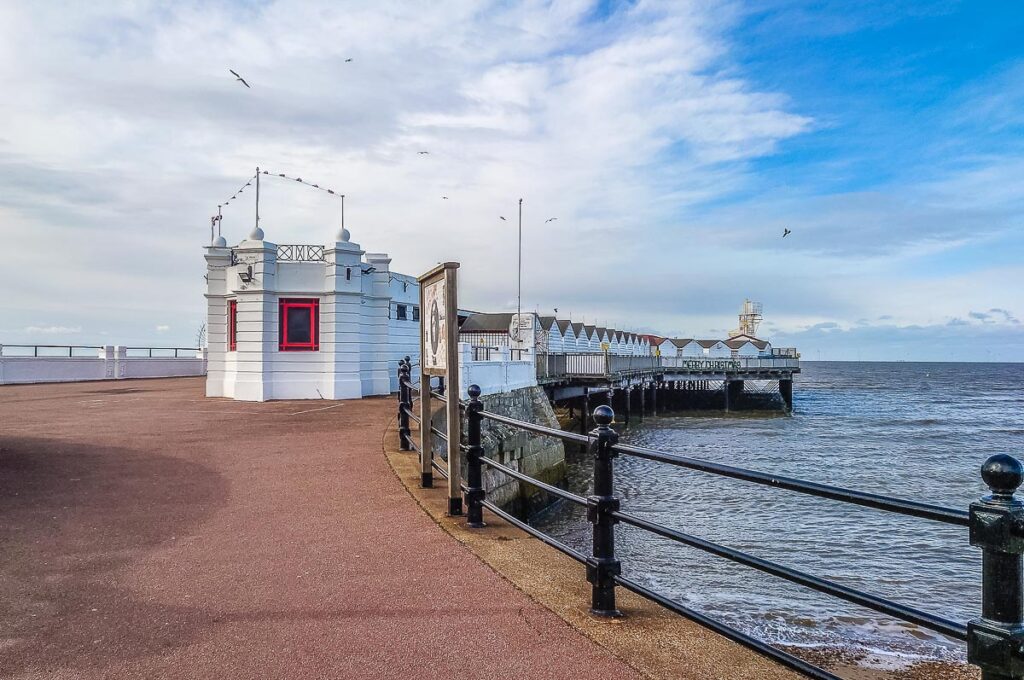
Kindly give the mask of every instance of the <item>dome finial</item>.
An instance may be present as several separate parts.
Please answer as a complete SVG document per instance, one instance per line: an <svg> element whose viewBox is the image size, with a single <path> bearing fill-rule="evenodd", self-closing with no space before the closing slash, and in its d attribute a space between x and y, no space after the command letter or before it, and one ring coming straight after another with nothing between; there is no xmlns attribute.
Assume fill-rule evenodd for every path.
<svg viewBox="0 0 1024 680"><path fill-rule="evenodd" d="M1003 500L1010 500L1017 489L1024 481L1024 465L1012 456L1005 454L997 454L990 457L982 467L981 473L984 481L993 493L993 498Z"/></svg>
<svg viewBox="0 0 1024 680"><path fill-rule="evenodd" d="M252 231L249 235L249 240L256 241L264 241L264 231L257 225Z"/></svg>

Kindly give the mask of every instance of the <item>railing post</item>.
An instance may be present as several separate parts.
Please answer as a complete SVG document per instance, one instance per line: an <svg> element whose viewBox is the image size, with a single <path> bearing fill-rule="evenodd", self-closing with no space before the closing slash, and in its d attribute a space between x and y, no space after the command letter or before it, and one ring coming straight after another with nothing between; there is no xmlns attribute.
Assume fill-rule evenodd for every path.
<svg viewBox="0 0 1024 680"><path fill-rule="evenodd" d="M480 528L486 526L483 520L483 507L482 502L486 496L482 481L482 466L481 459L483 452L481 433L481 428L483 404L480 400L481 389L477 384L471 384L467 390L470 400L466 408L467 416L467 488L465 492L468 526L475 528Z"/></svg>
<svg viewBox="0 0 1024 680"><path fill-rule="evenodd" d="M1024 480L1024 466L1013 456L998 454L989 458L981 468L982 477L993 493L970 505L970 544L982 548L982 616L968 623L968 661L982 669L982 680L1019 680L1024 678L1024 543L1024 503L1014 497L1014 493Z"/></svg>
<svg viewBox="0 0 1024 680"><path fill-rule="evenodd" d="M411 409L411 390L408 384L410 380L411 372L410 366L407 359L401 359L398 366L399 396L399 411L398 415L400 446L400 450L406 451L411 450L410 441L409 412Z"/></svg>
<svg viewBox="0 0 1024 680"><path fill-rule="evenodd" d="M597 616L614 617L622 616L615 603L615 577L621 573L621 564L615 556L614 539L614 525L618 522L611 514L619 509L619 499L614 495L613 482L613 458L618 455L614 448L619 436L610 426L615 414L610 406L602 405L594 410L593 417L598 427L590 433L595 437L592 446L594 457L594 494L588 497L588 520L593 524L593 538L592 557L587 559L587 580L592 586L592 597L591 612Z"/></svg>

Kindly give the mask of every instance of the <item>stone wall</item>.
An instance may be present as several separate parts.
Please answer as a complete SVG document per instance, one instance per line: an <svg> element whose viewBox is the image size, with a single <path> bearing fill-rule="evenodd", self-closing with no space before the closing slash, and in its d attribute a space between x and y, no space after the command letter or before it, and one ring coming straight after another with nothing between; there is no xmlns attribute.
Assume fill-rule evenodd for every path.
<svg viewBox="0 0 1024 680"><path fill-rule="evenodd" d="M561 440L536 434L484 419L482 426L482 437L485 455L504 465L552 485L563 486L566 478L565 450ZM560 425L542 387L528 387L510 392L481 397L486 410L515 419L555 428ZM545 492L511 478L499 471L484 466L484 487L490 500L521 517L527 517L550 504L554 499Z"/></svg>
<svg viewBox="0 0 1024 680"><path fill-rule="evenodd" d="M482 424L482 439L485 455L504 465L552 485L564 486L566 475L565 449L561 440L542 436L485 419ZM481 397L485 410L511 418L559 429L559 423L543 388L535 386ZM485 465L483 469L483 481L488 500L520 517L527 517L549 505L554 499L544 492ZM434 414L434 426L440 431L446 431L444 409ZM444 444L435 438L435 453L444 456ZM463 480L467 476L463 468Z"/></svg>

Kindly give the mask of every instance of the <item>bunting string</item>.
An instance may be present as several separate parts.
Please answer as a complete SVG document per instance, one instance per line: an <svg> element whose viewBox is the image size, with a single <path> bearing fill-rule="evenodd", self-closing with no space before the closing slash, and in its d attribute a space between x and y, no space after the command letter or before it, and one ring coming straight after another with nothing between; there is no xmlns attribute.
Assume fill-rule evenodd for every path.
<svg viewBox="0 0 1024 680"><path fill-rule="evenodd" d="M231 196L222 203L218 204L218 208L222 208L227 205L232 201L242 194L247 187L251 186L252 182L256 177L256 173L252 176L247 178L247 181Z"/></svg>
<svg viewBox="0 0 1024 680"><path fill-rule="evenodd" d="M320 190L343 199L344 195L342 193L326 187L321 186L318 184L306 181L299 177L290 177L283 173L273 173L263 169L259 174L276 177L298 182L310 187Z"/></svg>
<svg viewBox="0 0 1024 680"><path fill-rule="evenodd" d="M275 177L297 182L318 190L322 191L342 199L346 196L340 192L305 180L300 177L290 177L283 173L275 173L265 170L261 170L258 174L270 177ZM227 206L244 192L246 188L250 187L257 176L257 173L252 176L248 177L245 183L233 194L227 199L216 206L221 209Z"/></svg>

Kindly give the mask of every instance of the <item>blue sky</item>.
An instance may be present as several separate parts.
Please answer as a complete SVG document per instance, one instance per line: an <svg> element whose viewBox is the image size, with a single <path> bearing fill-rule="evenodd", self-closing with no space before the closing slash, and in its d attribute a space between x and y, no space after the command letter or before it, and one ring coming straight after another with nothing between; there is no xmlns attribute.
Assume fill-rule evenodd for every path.
<svg viewBox="0 0 1024 680"><path fill-rule="evenodd" d="M0 342L189 344L203 315L201 248L208 239L209 216L257 164L345 190L348 226L365 249L391 253L396 270L417 274L442 259L462 261L464 303L489 312L514 308L515 234L497 216L511 217L518 197L525 198L524 301L542 313L555 307L579 320L686 337L719 335L729 329L745 296L764 303L766 337L824 359L1019 360L1023 352L1024 222L1024 5L1012 2L588 2L478 2L446 0L419 9L405 2L350 3L281 0L257 3L8 4L0 6L0 86L18 94L0 110L0 233L8 247L0 278ZM339 225L335 202L279 184L265 188L262 225L273 242L329 242ZM237 242L251 229L251 204L237 201L224 214L225 237ZM226 69L241 71L254 87L246 91Z"/></svg>

